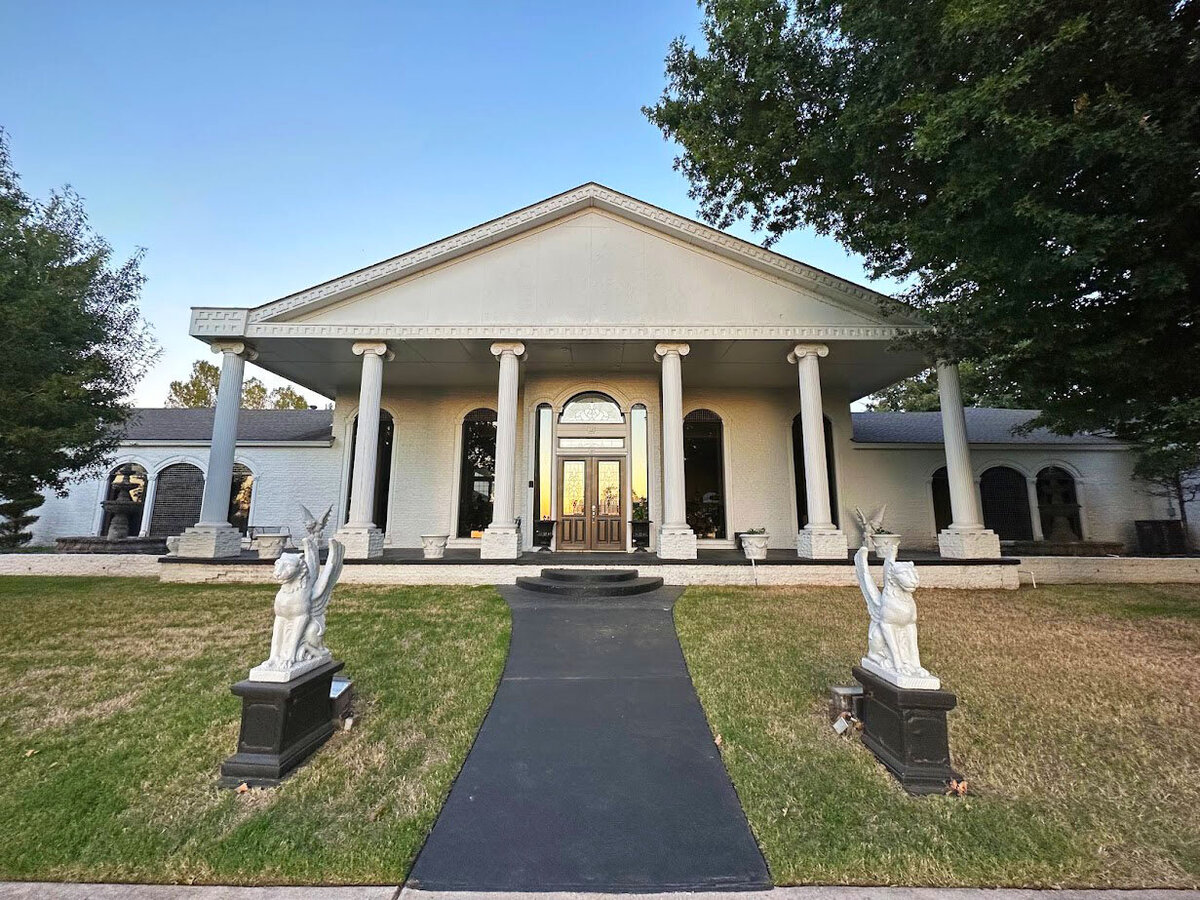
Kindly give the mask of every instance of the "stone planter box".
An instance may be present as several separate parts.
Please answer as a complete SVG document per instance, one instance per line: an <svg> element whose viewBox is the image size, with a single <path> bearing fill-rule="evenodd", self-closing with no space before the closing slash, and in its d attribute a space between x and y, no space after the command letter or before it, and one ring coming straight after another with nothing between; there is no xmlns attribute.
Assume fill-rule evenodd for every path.
<svg viewBox="0 0 1200 900"><path fill-rule="evenodd" d="M444 557L445 552L449 536L448 534L424 534L420 536L422 544L424 558L429 559L440 559Z"/></svg>
<svg viewBox="0 0 1200 900"><path fill-rule="evenodd" d="M767 554L767 549L770 537L770 534L757 534L741 533L740 538L743 551L747 559L754 560L762 560L766 558Z"/></svg>

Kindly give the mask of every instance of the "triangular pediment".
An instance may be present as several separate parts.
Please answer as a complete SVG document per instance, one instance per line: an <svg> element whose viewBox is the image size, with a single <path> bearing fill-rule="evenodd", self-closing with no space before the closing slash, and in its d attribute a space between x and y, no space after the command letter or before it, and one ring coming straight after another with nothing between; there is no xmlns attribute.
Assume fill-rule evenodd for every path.
<svg viewBox="0 0 1200 900"><path fill-rule="evenodd" d="M519 331L523 327L650 328L920 328L916 315L878 293L592 183L486 224L355 273L249 311L249 323L358 328L373 325L439 328L493 326Z"/></svg>

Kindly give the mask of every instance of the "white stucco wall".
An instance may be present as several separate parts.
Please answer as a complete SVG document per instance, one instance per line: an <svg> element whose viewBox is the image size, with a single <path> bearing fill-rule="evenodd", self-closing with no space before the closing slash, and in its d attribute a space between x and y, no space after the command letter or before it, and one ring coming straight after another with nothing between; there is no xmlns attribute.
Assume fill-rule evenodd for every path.
<svg viewBox="0 0 1200 900"><path fill-rule="evenodd" d="M249 468L254 475L249 524L263 526L286 525L295 534L303 534L303 521L298 504L304 504L317 515L339 497L343 447L339 439L331 446L279 446L251 445L238 447L235 459ZM56 537L97 534L102 522L101 502L104 498L108 478L107 474L72 485L66 497L49 496L43 506L34 511L40 518L31 528L33 545L52 544ZM128 463L140 464L151 474L156 474L171 464L186 462L207 472L208 446L198 444L178 444L170 446L122 446L114 457L108 471Z"/></svg>

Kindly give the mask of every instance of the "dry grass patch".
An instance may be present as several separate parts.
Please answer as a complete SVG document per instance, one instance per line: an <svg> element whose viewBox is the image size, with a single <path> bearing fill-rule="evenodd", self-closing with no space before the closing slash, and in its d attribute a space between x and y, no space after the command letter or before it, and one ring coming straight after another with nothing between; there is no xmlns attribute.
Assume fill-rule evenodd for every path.
<svg viewBox="0 0 1200 900"><path fill-rule="evenodd" d="M349 733L337 733L313 760L278 789L237 794L216 788L218 763L235 748L240 708L228 687L264 656L269 635L273 589L269 586L163 585L149 579L0 577L0 601L8 627L0 633L0 669L10 687L0 726L0 754L10 762L9 776L0 788L0 878L255 883L398 883L404 879L482 720L503 666L509 634L508 608L492 589L461 587L384 588L340 587L330 612L330 643L356 684L356 725Z"/></svg>
<svg viewBox="0 0 1200 900"><path fill-rule="evenodd" d="M1200 588L1193 586L1048 586L1016 592L927 590L920 594L922 659L960 699L950 718L952 753L972 789L966 800L907 798L859 742L836 737L825 718L828 685L847 682L865 644L865 609L856 589L690 588L676 607L676 620L688 663L713 729L722 736L722 753L778 883L1195 887L1200 885L1200 736L1195 726L1200 685Z"/></svg>

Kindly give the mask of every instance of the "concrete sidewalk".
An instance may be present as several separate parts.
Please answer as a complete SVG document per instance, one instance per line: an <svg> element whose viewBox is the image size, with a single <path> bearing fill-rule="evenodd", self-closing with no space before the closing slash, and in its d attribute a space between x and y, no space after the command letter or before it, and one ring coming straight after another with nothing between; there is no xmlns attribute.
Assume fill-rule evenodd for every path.
<svg viewBox="0 0 1200 900"><path fill-rule="evenodd" d="M0 900L183 900L611 900L614 894L550 892L529 893L519 892L420 891L394 886L333 887L254 887L34 883L0 883ZM830 886L777 888L764 891L726 892L689 892L628 895L640 900L1200 900L1200 891L1142 890L1073 890L1051 891L1009 889L869 888Z"/></svg>

